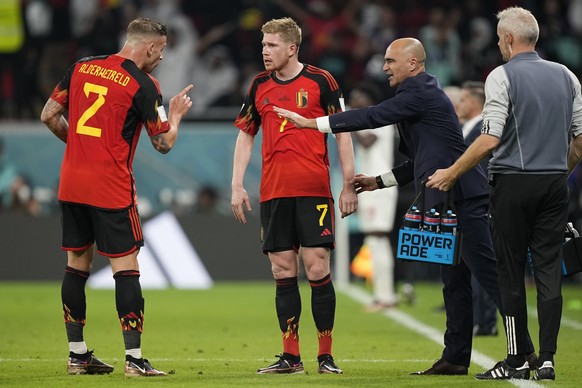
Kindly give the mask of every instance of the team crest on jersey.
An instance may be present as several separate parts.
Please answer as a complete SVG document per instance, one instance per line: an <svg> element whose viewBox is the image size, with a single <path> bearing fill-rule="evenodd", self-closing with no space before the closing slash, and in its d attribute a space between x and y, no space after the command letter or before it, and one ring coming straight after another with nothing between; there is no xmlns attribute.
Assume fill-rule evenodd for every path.
<svg viewBox="0 0 582 388"><path fill-rule="evenodd" d="M307 106L308 100L308 92L301 88L296 94L296 103L298 108L303 108Z"/></svg>

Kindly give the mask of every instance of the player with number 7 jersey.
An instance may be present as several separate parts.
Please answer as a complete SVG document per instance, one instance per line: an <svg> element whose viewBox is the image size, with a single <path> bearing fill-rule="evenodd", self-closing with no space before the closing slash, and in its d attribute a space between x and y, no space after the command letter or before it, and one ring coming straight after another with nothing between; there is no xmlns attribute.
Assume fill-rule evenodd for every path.
<svg viewBox="0 0 582 388"><path fill-rule="evenodd" d="M277 362L256 371L260 374L283 373L300 373L304 371L299 348L299 321L301 313L301 299L298 286L298 257L299 251L312 292L312 314L317 329L319 346L317 356L319 373L342 373L332 358L332 338L335 314L335 294L330 271L330 252L334 247L334 207L330 184L330 167L326 136L316 131L298 128L273 111L276 105L313 117L340 111L341 92L337 83L328 71L298 61L298 53L301 42L301 30L292 18L282 18L269 21L262 26L262 49L265 71L258 74L253 81L235 123L239 131L234 153L231 205L235 218L242 223L246 223L245 210L251 211L249 196L243 186L243 178L250 159L255 137L262 127L262 173L260 191L260 218L262 249L269 258L276 287L276 310L283 341L283 351ZM351 136L336 136L343 177L343 185L339 205L342 217L353 213L357 207L355 188L349 183L354 174L354 157Z"/></svg>
<svg viewBox="0 0 582 388"><path fill-rule="evenodd" d="M272 71L264 71L256 76L250 88L242 109L235 123L239 129L254 136L262 128L262 148L263 162L260 192L261 202L282 197L312 196L331 197L327 136L316 131L304 131L295 127L292 123L278 116L273 110L273 105L297 111L310 117L335 113L342 110L340 104L341 92L337 83L330 73L311 65L304 65L300 73L290 80L280 80Z"/></svg>

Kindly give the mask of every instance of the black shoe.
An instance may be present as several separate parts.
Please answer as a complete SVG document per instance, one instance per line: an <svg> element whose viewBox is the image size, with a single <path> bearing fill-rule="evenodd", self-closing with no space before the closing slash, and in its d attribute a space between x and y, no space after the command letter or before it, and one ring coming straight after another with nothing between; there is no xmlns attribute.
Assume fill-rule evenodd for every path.
<svg viewBox="0 0 582 388"><path fill-rule="evenodd" d="M343 374L343 371L339 368L337 366L334 361L333 357L330 355L323 355L319 357L318 358L318 362L319 364L318 369L318 373L323 374Z"/></svg>
<svg viewBox="0 0 582 388"><path fill-rule="evenodd" d="M538 357L535 352L533 352L526 356L526 359L529 365L530 370L533 371L537 369L538 361Z"/></svg>
<svg viewBox="0 0 582 388"><path fill-rule="evenodd" d="M536 380L555 380L555 373L554 366L552 362L553 361L545 361L541 367L535 369L533 379Z"/></svg>
<svg viewBox="0 0 582 388"><path fill-rule="evenodd" d="M484 380L503 379L523 379L528 380L530 375L530 371L529 366L527 361L520 367L517 368L511 367L507 364L506 359L495 364L495 366L486 372L480 373L475 376L476 379Z"/></svg>
<svg viewBox="0 0 582 388"><path fill-rule="evenodd" d="M432 367L424 371L420 371L411 373L413 375L468 375L468 367L463 365L455 364L449 362L441 358L434 363Z"/></svg>
<svg viewBox="0 0 582 388"><path fill-rule="evenodd" d="M165 372L159 370L153 367L147 359L136 359L127 355L125 365L125 370L124 374L128 377L157 377L168 376Z"/></svg>
<svg viewBox="0 0 582 388"><path fill-rule="evenodd" d="M113 373L114 367L101 361L93 355L93 350L86 353L81 355L70 352L68 360L67 369L68 374L74 375L87 374L104 374Z"/></svg>
<svg viewBox="0 0 582 388"><path fill-rule="evenodd" d="M302 363L300 360L295 362L286 358L284 355L281 354L276 356L280 359L272 364L266 367L257 370L257 374L289 374L304 373L304 368Z"/></svg>

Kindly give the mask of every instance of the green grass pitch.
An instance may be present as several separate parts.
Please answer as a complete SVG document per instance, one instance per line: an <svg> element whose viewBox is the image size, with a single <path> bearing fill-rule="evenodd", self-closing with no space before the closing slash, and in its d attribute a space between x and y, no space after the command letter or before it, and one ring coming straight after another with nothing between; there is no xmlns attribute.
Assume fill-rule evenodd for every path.
<svg viewBox="0 0 582 388"><path fill-rule="evenodd" d="M68 376L65 369L68 351L60 302L60 283L18 283L0 282L0 386L29 387L131 387L135 386L210 387L395 387L456 386L513 386L510 382L499 381L491 382L476 381L473 376L484 369L473 362L468 376L411 376L410 372L427 368L440 356L442 346L381 313L365 313L362 304L338 288L336 323L334 334L334 356L338 365L344 370L344 375L318 375L316 367L316 333L311 314L309 288L302 282L303 308L300 331L302 356L306 373L301 375L256 375L255 370L275 361L274 355L281 351L280 334L274 308L274 282L218 282L211 290L144 290L146 312L142 348L144 355L155 366L171 374L165 378L126 378L123 374L123 341L114 305L113 290L87 290L88 308L85 335L86 342L99 358L114 365L116 369L112 374L100 376ZM564 310L556 364L557 381L519 386L580 387L582 379L580 349L582 345L582 286L566 285L564 289ZM413 306L402 305L397 309L424 324L444 333L444 313L435 311L442 303L441 285L437 283L417 284L418 303ZM474 349L494 360L504 358L505 340L502 334L496 337L479 337L474 340ZM537 320L533 314L528 322L537 348ZM535 292L530 287L528 297L529 310L535 311Z"/></svg>

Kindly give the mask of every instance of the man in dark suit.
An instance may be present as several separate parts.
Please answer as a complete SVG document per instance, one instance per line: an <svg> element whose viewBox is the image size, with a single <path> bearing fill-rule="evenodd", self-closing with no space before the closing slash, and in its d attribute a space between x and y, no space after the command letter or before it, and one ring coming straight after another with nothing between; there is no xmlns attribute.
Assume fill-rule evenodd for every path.
<svg viewBox="0 0 582 388"><path fill-rule="evenodd" d="M482 116L483 106L485 101L484 82L476 81L466 81L462 84L459 102L456 112L462 125L461 130L467 147L480 136L483 120ZM480 165L487 176L488 163L490 158L484 158Z"/></svg>
<svg viewBox="0 0 582 388"><path fill-rule="evenodd" d="M459 103L455 107L459 120L462 124L461 129L466 145L469 146L480 135L483 121L482 116L483 107L485 100L484 83L479 81L464 81L460 89ZM498 334L497 323L497 307L493 299L485 292L472 274L471 279L471 283L473 295L473 336L495 336ZM487 174L489 158L484 158L480 164L485 173Z"/></svg>
<svg viewBox="0 0 582 388"><path fill-rule="evenodd" d="M293 112L276 108L275 112L291 121L297 128L313 128L325 132L338 133L397 124L401 140L399 151L409 157L407 161L384 174L374 177L358 174L353 180L358 193L414 182L418 193L422 188L422 183L437 169L448 166L462 154L466 148L453 105L441 88L435 77L425 72L424 64L426 57L423 45L415 38L404 38L393 41L386 50L383 70L387 75L391 87L396 87L396 95L374 106L352 110L324 117L307 119ZM467 375L470 362L472 343L472 297L470 281L471 271L500 307L500 295L497 281L496 262L492 244L487 213L488 209L488 186L485 174L481 167L475 167L461 177L451 191L460 226L463 230L461 260L457 266L441 266L441 276L444 284L443 293L447 318L447 326L444 338L445 348L440 359L428 370L413 373L421 375ZM435 190L427 190L425 197L426 208L434 207L443 203L444 195Z"/></svg>

